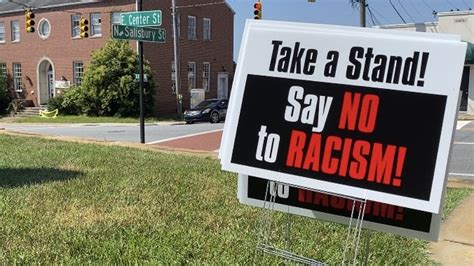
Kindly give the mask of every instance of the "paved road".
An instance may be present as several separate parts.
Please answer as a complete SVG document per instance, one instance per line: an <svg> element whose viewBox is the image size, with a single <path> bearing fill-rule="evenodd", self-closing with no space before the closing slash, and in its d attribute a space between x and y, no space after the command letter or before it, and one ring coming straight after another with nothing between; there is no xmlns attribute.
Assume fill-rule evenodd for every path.
<svg viewBox="0 0 474 266"><path fill-rule="evenodd" d="M177 123L169 124L147 124L145 128L146 143L151 146L156 147L163 147L210 152L216 152L218 151L222 134L223 123L216 124L200 123L189 125L182 123ZM132 142L139 143L139 124L123 124L107 125L103 124L79 125L31 125L9 124L1 124L0 128L4 127L6 130L30 133L42 134L56 136L67 136L106 141L111 141ZM468 121L460 121L456 130L451 163L449 172L451 177L474 181L474 122Z"/></svg>
<svg viewBox="0 0 474 266"><path fill-rule="evenodd" d="M460 121L456 130L454 143L453 150L453 155L450 164L450 176L462 179L474 181L474 122L468 121Z"/></svg>
<svg viewBox="0 0 474 266"><path fill-rule="evenodd" d="M24 132L28 133L41 134L53 136L62 136L77 137L94 140L114 142L131 142L140 143L140 130L138 124L47 124L27 124L29 125L4 123L0 125L0 128L4 128L9 131ZM184 123L154 123L145 125L145 143L150 144L168 139L202 133L222 129L224 125L223 123L214 124L206 123L199 123L188 125Z"/></svg>

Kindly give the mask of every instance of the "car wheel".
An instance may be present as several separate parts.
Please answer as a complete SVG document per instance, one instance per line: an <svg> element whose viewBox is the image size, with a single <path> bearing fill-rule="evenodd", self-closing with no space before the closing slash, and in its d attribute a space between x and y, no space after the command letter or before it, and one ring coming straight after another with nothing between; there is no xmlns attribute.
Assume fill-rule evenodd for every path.
<svg viewBox="0 0 474 266"><path fill-rule="evenodd" d="M186 124L193 124L195 122L193 121L186 121Z"/></svg>
<svg viewBox="0 0 474 266"><path fill-rule="evenodd" d="M212 112L210 116L210 122L213 123L218 123L220 121L219 114L218 112Z"/></svg>

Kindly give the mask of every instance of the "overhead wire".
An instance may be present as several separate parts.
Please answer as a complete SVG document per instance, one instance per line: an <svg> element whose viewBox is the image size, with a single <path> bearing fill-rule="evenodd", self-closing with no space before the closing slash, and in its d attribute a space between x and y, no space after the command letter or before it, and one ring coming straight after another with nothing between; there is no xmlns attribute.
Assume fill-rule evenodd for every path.
<svg viewBox="0 0 474 266"><path fill-rule="evenodd" d="M422 1L425 5L426 6L430 9L432 10L432 14L435 18L436 17L438 12L432 7L430 5L429 6L425 0L422 0Z"/></svg>
<svg viewBox="0 0 474 266"><path fill-rule="evenodd" d="M388 23L390 22L390 21L386 19L383 15L383 14L380 13L376 8L372 6L371 9L372 12L374 12L381 18Z"/></svg>
<svg viewBox="0 0 474 266"><path fill-rule="evenodd" d="M408 1L411 6L413 10L415 10L416 13L421 17L425 17L416 7L413 3L412 0L408 0Z"/></svg>
<svg viewBox="0 0 474 266"><path fill-rule="evenodd" d="M393 0L389 0L389 2L394 10L404 23L405 25L406 23L406 21L404 19L393 4L392 1Z"/></svg>
<svg viewBox="0 0 474 266"><path fill-rule="evenodd" d="M451 3L450 0L447 0L445 1L455 9L459 10L459 8L458 8Z"/></svg>
<svg viewBox="0 0 474 266"><path fill-rule="evenodd" d="M402 4L400 0L398 0L399 5L400 5L405 12L412 21L414 24L415 22L415 20L413 18L408 12L405 8L403 4Z"/></svg>

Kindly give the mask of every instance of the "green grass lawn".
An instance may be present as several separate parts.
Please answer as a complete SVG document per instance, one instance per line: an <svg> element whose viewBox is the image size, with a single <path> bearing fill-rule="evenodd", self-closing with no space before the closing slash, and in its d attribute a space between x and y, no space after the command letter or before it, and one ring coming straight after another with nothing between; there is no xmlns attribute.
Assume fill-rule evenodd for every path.
<svg viewBox="0 0 474 266"><path fill-rule="evenodd" d="M138 123L140 122L139 118L123 117L125 118L119 117L101 117L79 116L61 116L61 115L54 118L47 118L38 116L34 117L15 118L9 122L22 123ZM171 116L165 116L161 117L156 117L146 118L145 122L150 122L173 121L177 121Z"/></svg>
<svg viewBox="0 0 474 266"><path fill-rule="evenodd" d="M34 138L0 135L0 262L8 264L82 264L91 262L129 264L142 263L165 264L252 264L257 239L256 224L262 209L239 205L236 195L237 178L235 174L221 171L219 162L213 158L164 153L123 147L73 143ZM300 254L333 264L340 263L346 230L346 226L295 216L293 231L296 235L293 249ZM371 243L370 264L400 265L431 264L427 252L427 242L383 233L373 233ZM454 206L471 191L464 189L448 190L448 206ZM283 226L286 222L286 215L274 213L275 227ZM266 262L273 265L277 262L270 259Z"/></svg>

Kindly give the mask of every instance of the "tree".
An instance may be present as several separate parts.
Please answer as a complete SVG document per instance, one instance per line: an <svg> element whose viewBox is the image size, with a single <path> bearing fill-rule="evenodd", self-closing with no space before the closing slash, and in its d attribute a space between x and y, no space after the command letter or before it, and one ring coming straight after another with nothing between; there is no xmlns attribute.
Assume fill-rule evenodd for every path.
<svg viewBox="0 0 474 266"><path fill-rule="evenodd" d="M81 95L80 99L82 112L89 115L100 116L139 116L139 84L135 80L135 75L138 71L139 67L138 56L130 46L128 42L110 39L103 47L93 52L90 64L86 67L82 84L79 90ZM144 84L144 98L145 114L151 114L153 105L153 99L154 85L152 80L151 71L148 62L144 61L144 72L148 77L148 82Z"/></svg>
<svg viewBox="0 0 474 266"><path fill-rule="evenodd" d="M13 100L12 89L10 79L12 77L10 77L4 73L0 73L0 116L5 114L9 112L12 100Z"/></svg>

